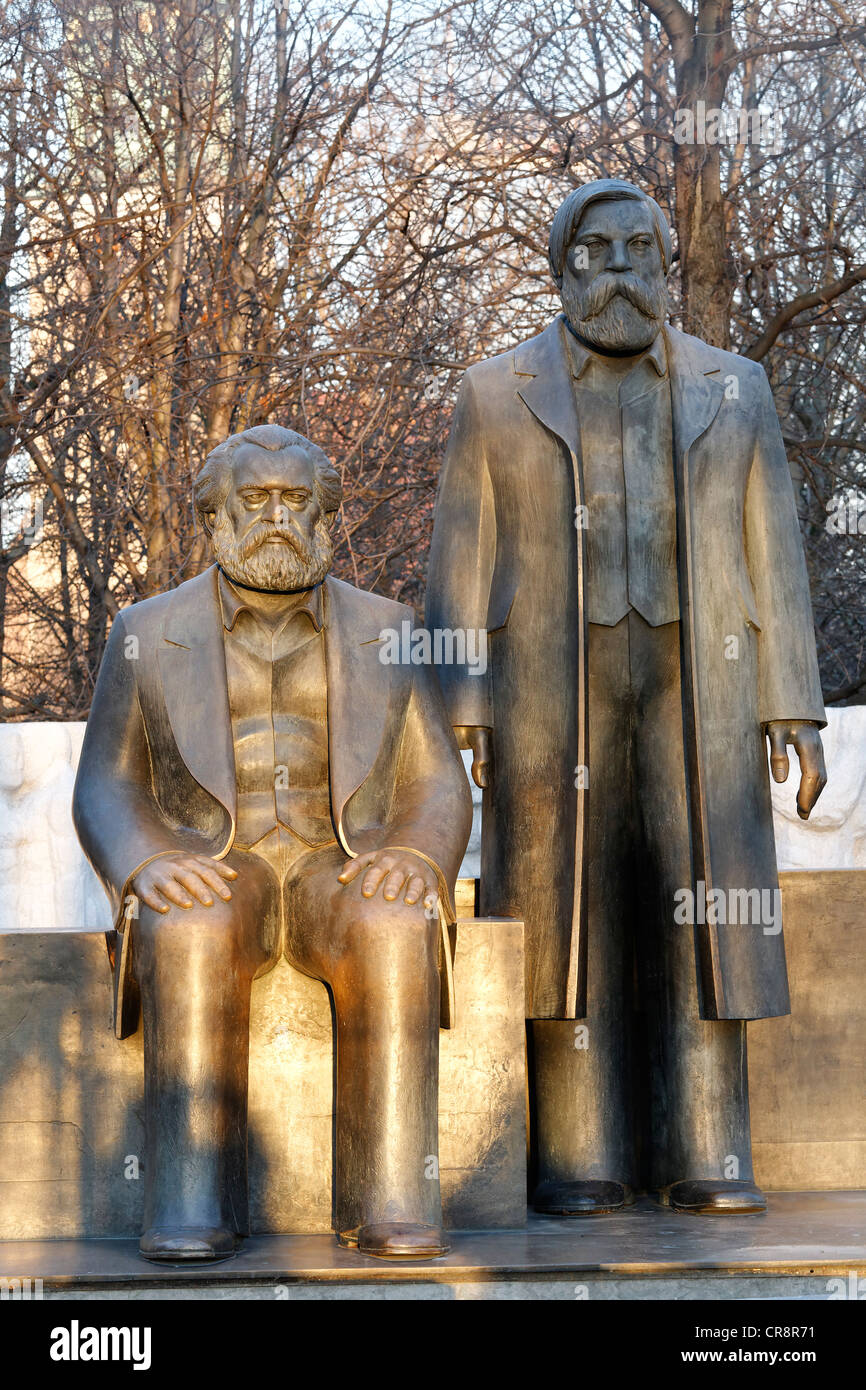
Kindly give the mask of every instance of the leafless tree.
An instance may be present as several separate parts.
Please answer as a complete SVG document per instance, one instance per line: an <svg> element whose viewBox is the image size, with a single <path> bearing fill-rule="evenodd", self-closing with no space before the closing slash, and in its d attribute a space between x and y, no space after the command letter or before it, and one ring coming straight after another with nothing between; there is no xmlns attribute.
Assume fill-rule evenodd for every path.
<svg viewBox="0 0 866 1390"><path fill-rule="evenodd" d="M800 499L828 696L862 699L866 677L865 537L827 518L855 516L864 481L864 409L866 25L838 0L688 0L554 0L542 9L526 0L359 0L338 8L323 0L12 0L0 22L0 119L4 148L0 218L0 713L6 718L84 716L109 625L116 608L188 577L205 559L190 507L190 484L208 449L227 433L270 418L299 428L327 448L343 472L346 498L337 533L337 570L354 581L419 604L437 473L458 379L465 366L538 330L558 309L544 255L551 214L570 186L599 175L623 175L648 188L669 211L678 251L672 310L682 327L765 362L774 388ZM746 112L733 137L714 140L706 112Z"/></svg>

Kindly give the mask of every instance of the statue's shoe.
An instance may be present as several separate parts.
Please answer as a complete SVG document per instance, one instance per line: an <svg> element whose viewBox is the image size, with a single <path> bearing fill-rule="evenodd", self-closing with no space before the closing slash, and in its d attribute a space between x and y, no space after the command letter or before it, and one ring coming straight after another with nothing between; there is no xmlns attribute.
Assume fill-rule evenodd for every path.
<svg viewBox="0 0 866 1390"><path fill-rule="evenodd" d="M533 1207L536 1212L547 1215L571 1217L614 1213L623 1209L634 1201L632 1190L623 1183L610 1180L589 1179L568 1181L549 1181L541 1183L533 1195Z"/></svg>
<svg viewBox="0 0 866 1390"><path fill-rule="evenodd" d="M727 1215L759 1214L766 1211L767 1205L763 1192L752 1181L726 1180L699 1180L692 1179L677 1182L660 1191L659 1198L661 1202L675 1210L696 1214Z"/></svg>
<svg viewBox="0 0 866 1390"><path fill-rule="evenodd" d="M358 1248L360 1254L386 1259L432 1259L448 1253L450 1247L441 1228L433 1225L401 1222L386 1222L358 1227L356 1231L342 1233L338 1238L341 1245Z"/></svg>
<svg viewBox="0 0 866 1390"><path fill-rule="evenodd" d="M232 1231L222 1228L166 1227L151 1227L141 1238L139 1249L142 1256L148 1260L172 1262L225 1260L235 1254L240 1244L240 1238Z"/></svg>

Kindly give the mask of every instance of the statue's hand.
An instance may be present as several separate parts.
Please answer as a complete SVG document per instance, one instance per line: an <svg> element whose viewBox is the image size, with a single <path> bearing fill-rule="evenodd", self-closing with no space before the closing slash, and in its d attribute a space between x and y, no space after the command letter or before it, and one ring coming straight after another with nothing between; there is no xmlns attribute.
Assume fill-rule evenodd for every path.
<svg viewBox="0 0 866 1390"><path fill-rule="evenodd" d="M389 902L397 900L402 893L404 902L409 905L423 901L425 907L435 907L437 896L437 886L433 870L424 860L408 851L387 848L363 854L347 862L338 876L338 882L346 886L364 872L360 893L366 898L373 898L381 885L384 899Z"/></svg>
<svg viewBox="0 0 866 1390"><path fill-rule="evenodd" d="M207 907L213 905L214 895L227 902L232 896L225 880L236 880L238 872L223 862L204 855L177 852L156 859L147 864L134 876L131 887L141 901L154 910L163 914L169 911L168 903L183 908L192 908L194 900Z"/></svg>
<svg viewBox="0 0 866 1390"><path fill-rule="evenodd" d="M769 739L771 752L770 759L772 774L777 783L785 783L789 772L789 763L786 747L789 743L793 745L798 756L801 772L801 778L797 798L797 810L801 819L807 820L827 781L827 777L820 731L815 723L810 721L771 721L766 726L766 734Z"/></svg>
<svg viewBox="0 0 866 1390"><path fill-rule="evenodd" d="M493 774L492 729L481 726L455 726L454 731L460 748L471 749L473 754L472 777L478 787L483 789L489 786L492 780Z"/></svg>

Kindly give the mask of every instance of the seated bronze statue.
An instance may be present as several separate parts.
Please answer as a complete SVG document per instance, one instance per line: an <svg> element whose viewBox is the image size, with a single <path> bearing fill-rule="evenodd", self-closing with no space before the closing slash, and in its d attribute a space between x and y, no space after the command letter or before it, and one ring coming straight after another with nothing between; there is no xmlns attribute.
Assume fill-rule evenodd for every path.
<svg viewBox="0 0 866 1390"><path fill-rule="evenodd" d="M444 1253L437 1157L438 1027L449 998L448 922L453 921L453 885L471 827L471 800L460 756L429 667L383 663L380 634L412 616L405 606L330 578L332 523L341 501L340 477L320 448L293 431L267 424L230 437L210 454L195 484L196 509L212 541L216 565L175 589L125 609L114 621L96 688L75 790L74 813L78 835L118 914L117 1015L120 1035L135 1027L140 997L145 1057L146 1197L141 1254L152 1260L200 1260L230 1256L247 1230L246 1127L250 985L284 954L293 966L329 986L336 1028L335 1222L339 1240L369 1255L429 1257Z"/></svg>

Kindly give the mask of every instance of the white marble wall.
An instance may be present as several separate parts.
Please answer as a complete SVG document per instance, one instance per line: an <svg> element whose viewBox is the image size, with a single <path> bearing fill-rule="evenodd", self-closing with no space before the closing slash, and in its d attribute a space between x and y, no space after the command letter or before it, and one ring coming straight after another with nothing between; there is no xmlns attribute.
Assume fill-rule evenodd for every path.
<svg viewBox="0 0 866 1390"><path fill-rule="evenodd" d="M79 848L71 817L71 793L84 730L84 723L30 722L0 725L0 931L31 929L103 929L111 926L107 900ZM795 804L797 772L793 765L787 784L772 784L779 869L866 869L866 706L830 710L824 740L829 776L828 784L808 824L797 819ZM474 811L472 837L460 872L463 877L479 876L481 793L473 786ZM464 754L468 774L470 755Z"/></svg>
<svg viewBox="0 0 866 1390"><path fill-rule="evenodd" d="M81 852L72 822L71 807L73 784L85 726L83 722L28 722L0 725L0 931L31 929L47 930L108 928L112 924L107 898Z"/></svg>

